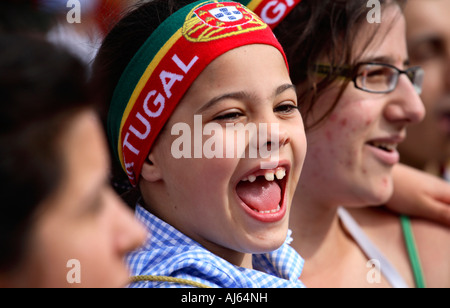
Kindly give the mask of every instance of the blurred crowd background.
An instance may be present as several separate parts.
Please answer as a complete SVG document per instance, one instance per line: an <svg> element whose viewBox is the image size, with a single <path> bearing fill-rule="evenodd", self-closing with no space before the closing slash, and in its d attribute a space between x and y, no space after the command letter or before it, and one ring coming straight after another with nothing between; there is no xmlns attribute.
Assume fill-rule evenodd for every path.
<svg viewBox="0 0 450 308"><path fill-rule="evenodd" d="M3 0L0 3L0 32L34 32L38 35L46 35L49 41L66 46L69 51L76 55L87 64L91 64L94 58L103 38L112 26L119 20L121 15L136 4L146 2L142 0Z"/></svg>

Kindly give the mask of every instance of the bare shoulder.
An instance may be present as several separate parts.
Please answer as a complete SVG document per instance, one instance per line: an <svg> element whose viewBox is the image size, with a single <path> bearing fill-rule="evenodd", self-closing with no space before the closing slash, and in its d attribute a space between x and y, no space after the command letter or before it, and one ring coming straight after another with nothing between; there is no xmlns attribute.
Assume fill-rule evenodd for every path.
<svg viewBox="0 0 450 308"><path fill-rule="evenodd" d="M372 235L376 238L377 237L389 234L391 236L395 234L401 235L401 228L399 222L399 216L384 207L363 207L365 208L346 209L358 223L361 227L369 236Z"/></svg>
<svg viewBox="0 0 450 308"><path fill-rule="evenodd" d="M450 228L441 224L433 222L428 220L417 218L412 218L411 220L413 228L413 231L417 241L421 243L427 243L430 245L443 244L445 243L449 245L444 245L445 250L450 251ZM444 242L445 239L448 242Z"/></svg>
<svg viewBox="0 0 450 308"><path fill-rule="evenodd" d="M367 235L374 243L386 256L399 271L408 283L413 279L408 255L405 244L403 232L398 215L383 207L365 207L367 208L352 209L348 210ZM412 218L411 221L413 232L427 287L450 287L450 228L440 224L425 219L417 218Z"/></svg>
<svg viewBox="0 0 450 308"><path fill-rule="evenodd" d="M386 257L397 270L409 286L414 286L414 277L409 262L408 254L406 248L402 229L399 216L384 207L363 207L365 208L351 209L348 210L352 216L358 223L365 233L373 243Z"/></svg>
<svg viewBox="0 0 450 308"><path fill-rule="evenodd" d="M426 220L413 218L415 219L411 219L413 231L418 251L426 281L428 287L450 287L450 228L443 225Z"/></svg>

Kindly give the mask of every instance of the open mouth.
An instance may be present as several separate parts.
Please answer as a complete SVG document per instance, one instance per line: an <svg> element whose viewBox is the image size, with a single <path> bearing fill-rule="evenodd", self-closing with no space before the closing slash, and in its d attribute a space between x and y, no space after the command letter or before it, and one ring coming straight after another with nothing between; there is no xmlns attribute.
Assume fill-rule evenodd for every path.
<svg viewBox="0 0 450 308"><path fill-rule="evenodd" d="M391 153L397 151L398 143L394 143L380 142L372 141L367 143L368 145L379 149L386 152Z"/></svg>
<svg viewBox="0 0 450 308"><path fill-rule="evenodd" d="M258 220L265 222L272 222L280 220L283 218L286 211L285 196L288 168L280 166L274 169L270 169L266 170L260 169L249 174L243 177L236 186L236 192L246 212Z"/></svg>
<svg viewBox="0 0 450 308"><path fill-rule="evenodd" d="M386 165L392 166L398 163L400 159L400 155L397 149L399 144L401 143L404 138L400 136L394 137L387 139L382 139L369 141L365 144L371 149L371 153L381 162Z"/></svg>

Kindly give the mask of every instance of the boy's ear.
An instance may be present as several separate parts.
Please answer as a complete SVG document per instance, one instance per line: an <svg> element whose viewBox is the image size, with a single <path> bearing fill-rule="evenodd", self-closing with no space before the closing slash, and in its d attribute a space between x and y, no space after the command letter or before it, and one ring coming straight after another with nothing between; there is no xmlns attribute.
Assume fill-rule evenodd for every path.
<svg viewBox="0 0 450 308"><path fill-rule="evenodd" d="M154 182L158 181L162 179L162 174L160 169L157 163L156 164L153 156L152 153L150 153L143 165L142 168L141 173L141 177L147 181L150 182Z"/></svg>

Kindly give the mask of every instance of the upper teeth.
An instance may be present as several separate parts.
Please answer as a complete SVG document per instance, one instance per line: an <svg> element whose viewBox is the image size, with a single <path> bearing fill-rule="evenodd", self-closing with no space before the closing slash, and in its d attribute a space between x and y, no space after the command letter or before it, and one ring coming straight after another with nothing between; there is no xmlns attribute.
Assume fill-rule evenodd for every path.
<svg viewBox="0 0 450 308"><path fill-rule="evenodd" d="M278 167L274 173L274 170L267 170L264 174L265 179L268 181L274 181L275 179L275 177L279 180L283 179L286 175L286 169L282 167ZM252 174L247 177L243 178L242 181L246 181L253 182L256 180L257 176Z"/></svg>
<svg viewBox="0 0 450 308"><path fill-rule="evenodd" d="M281 180L282 179L284 178L286 174L286 170L283 168L279 168L276 172L275 174L277 179Z"/></svg>
<svg viewBox="0 0 450 308"><path fill-rule="evenodd" d="M377 142L373 142L372 145L379 148L383 148L392 151L396 150L398 144L396 143L389 143Z"/></svg>
<svg viewBox="0 0 450 308"><path fill-rule="evenodd" d="M274 181L275 175L273 172L267 172L266 174L265 172L265 176L264 174L266 180L269 181Z"/></svg>

